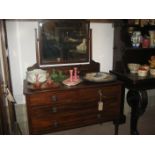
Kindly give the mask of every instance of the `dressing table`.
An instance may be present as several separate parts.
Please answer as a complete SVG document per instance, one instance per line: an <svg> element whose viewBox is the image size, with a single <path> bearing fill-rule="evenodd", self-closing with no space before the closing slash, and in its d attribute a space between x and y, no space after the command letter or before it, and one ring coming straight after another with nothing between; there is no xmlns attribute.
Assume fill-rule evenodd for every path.
<svg viewBox="0 0 155 155"><path fill-rule="evenodd" d="M94 72L98 73L100 70L100 63L94 62L91 58L91 31L88 31L89 27L88 21L80 20L50 20L48 21L42 21L43 23L38 22L40 26L41 25L39 34L36 33L36 41L37 59L37 63L33 66L28 68L28 71L38 68L46 70L51 74L53 69L57 71L61 71L67 75L69 70L75 67L78 68L80 78L82 79L82 82L77 85L73 86L68 86L64 85L61 81L57 87L43 88L45 89L39 88L35 89L27 80L24 80L24 93L26 97L26 101L27 111L29 130L29 134L45 134L53 132L82 127L84 126L101 123L109 121L113 121L115 126L115 134L118 134L118 129L119 123L123 113L124 86L122 82L116 79L108 82L92 82L84 80L83 77L86 73L90 73ZM52 48L55 52L59 50L59 55L57 56L56 54L52 55L51 46L44 46L42 41L44 40L43 37L45 37L54 44ZM83 43L86 43L87 48L80 48ZM48 48L46 55L44 54L44 49ZM47 54L50 55L51 59L46 59ZM83 42L84 39L87 42ZM59 48L56 46L59 45Z"/></svg>
<svg viewBox="0 0 155 155"><path fill-rule="evenodd" d="M29 129L29 134L44 134L63 130L76 128L94 124L98 124L109 121L114 121L115 125L115 134L118 134L118 124L120 117L121 106L122 100L122 95L124 90L122 86L122 83L118 81L107 83L82 83L74 87L67 87L62 85L58 88L51 89L45 90L31 91L27 89L27 83L25 80L25 88L24 93L26 96L27 111L28 115ZM100 100L100 93L102 93L103 110L99 110L98 103Z"/></svg>

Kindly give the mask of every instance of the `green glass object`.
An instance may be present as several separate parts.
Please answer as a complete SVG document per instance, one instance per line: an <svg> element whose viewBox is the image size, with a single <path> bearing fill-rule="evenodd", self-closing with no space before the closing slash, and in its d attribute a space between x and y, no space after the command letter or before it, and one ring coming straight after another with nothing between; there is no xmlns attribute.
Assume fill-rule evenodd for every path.
<svg viewBox="0 0 155 155"><path fill-rule="evenodd" d="M60 69L58 72L54 69L52 70L51 79L55 82L61 82L67 78L65 74L63 74L63 73Z"/></svg>
<svg viewBox="0 0 155 155"><path fill-rule="evenodd" d="M61 82L66 79L66 75L64 74L63 73L61 70L58 72L59 78L59 82Z"/></svg>
<svg viewBox="0 0 155 155"><path fill-rule="evenodd" d="M58 79L59 77L54 68L52 71L51 78L54 82L58 82L59 80Z"/></svg>

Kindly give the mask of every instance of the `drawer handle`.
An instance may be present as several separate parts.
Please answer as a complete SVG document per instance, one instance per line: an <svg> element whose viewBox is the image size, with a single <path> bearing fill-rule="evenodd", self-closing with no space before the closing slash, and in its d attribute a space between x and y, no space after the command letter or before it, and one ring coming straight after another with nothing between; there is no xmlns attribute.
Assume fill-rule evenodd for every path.
<svg viewBox="0 0 155 155"><path fill-rule="evenodd" d="M57 100L57 96L52 96L52 101L56 102Z"/></svg>
<svg viewBox="0 0 155 155"><path fill-rule="evenodd" d="M100 119L101 118L101 114L97 114L97 118Z"/></svg>
<svg viewBox="0 0 155 155"><path fill-rule="evenodd" d="M54 128L56 128L60 125L59 124L56 120L53 125L54 125Z"/></svg>
<svg viewBox="0 0 155 155"><path fill-rule="evenodd" d="M103 94L101 88L100 90L99 88L98 93L101 101L102 98L107 99L108 97L104 95Z"/></svg>
<svg viewBox="0 0 155 155"><path fill-rule="evenodd" d="M102 90L100 88L98 92L99 94L100 99L99 97L98 107L98 111L103 111L103 104L102 97L104 97L102 93Z"/></svg>
<svg viewBox="0 0 155 155"><path fill-rule="evenodd" d="M55 113L57 112L57 107L52 107L52 112Z"/></svg>

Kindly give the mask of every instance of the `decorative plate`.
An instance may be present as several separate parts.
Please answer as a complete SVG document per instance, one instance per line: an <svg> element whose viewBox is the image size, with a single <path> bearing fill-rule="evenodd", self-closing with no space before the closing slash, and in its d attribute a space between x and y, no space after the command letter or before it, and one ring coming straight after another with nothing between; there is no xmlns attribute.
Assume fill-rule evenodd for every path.
<svg viewBox="0 0 155 155"><path fill-rule="evenodd" d="M45 82L47 79L47 71L45 70L39 69L35 69L31 71L27 71L26 74L26 79L29 83L33 84L37 82L37 81L41 83Z"/></svg>
<svg viewBox="0 0 155 155"><path fill-rule="evenodd" d="M112 74L104 72L91 72L93 73L88 73L84 76L84 80L92 82L107 82L116 80L116 76Z"/></svg>

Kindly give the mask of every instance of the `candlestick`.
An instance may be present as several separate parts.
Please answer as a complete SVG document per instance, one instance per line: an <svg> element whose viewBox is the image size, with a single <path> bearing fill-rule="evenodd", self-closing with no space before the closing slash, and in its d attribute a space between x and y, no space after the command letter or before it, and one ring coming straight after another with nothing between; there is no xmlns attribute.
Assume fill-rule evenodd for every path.
<svg viewBox="0 0 155 155"><path fill-rule="evenodd" d="M76 82L77 78L77 67L74 67L74 79Z"/></svg>
<svg viewBox="0 0 155 155"><path fill-rule="evenodd" d="M69 70L70 74L70 82L73 82L73 70Z"/></svg>

